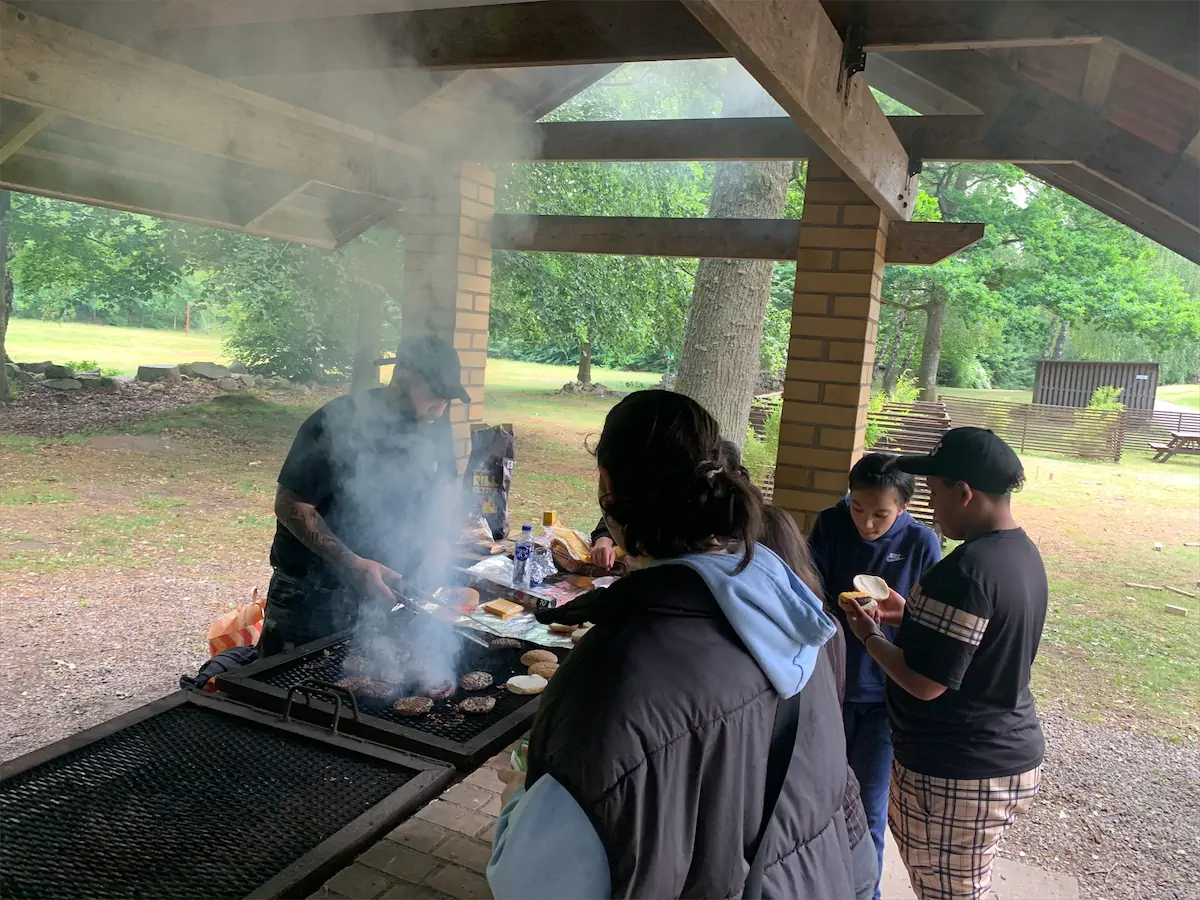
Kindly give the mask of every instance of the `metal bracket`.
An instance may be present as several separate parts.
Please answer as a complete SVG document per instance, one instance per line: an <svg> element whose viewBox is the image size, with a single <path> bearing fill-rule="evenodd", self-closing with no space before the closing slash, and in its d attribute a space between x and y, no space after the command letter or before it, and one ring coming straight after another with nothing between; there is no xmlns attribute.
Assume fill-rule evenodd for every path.
<svg viewBox="0 0 1200 900"><path fill-rule="evenodd" d="M852 77L866 69L866 54L864 47L865 23L859 10L855 9L852 22L847 26L843 42L842 66L839 75L838 90L847 100Z"/></svg>
<svg viewBox="0 0 1200 900"><path fill-rule="evenodd" d="M923 171L924 130L919 128L915 130L908 148L909 156L907 173L910 178L914 177Z"/></svg>

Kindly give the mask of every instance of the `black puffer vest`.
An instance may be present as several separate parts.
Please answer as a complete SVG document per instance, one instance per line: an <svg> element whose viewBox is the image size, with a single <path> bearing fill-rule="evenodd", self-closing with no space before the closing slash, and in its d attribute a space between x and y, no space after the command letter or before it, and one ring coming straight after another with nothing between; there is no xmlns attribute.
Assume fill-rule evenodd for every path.
<svg viewBox="0 0 1200 900"><path fill-rule="evenodd" d="M762 819L766 764L778 695L723 615L700 575L682 566L663 565L632 574L609 589L591 593L562 608L538 613L543 621L595 624L557 673L543 696L530 739L528 784L549 773L571 793L595 825L610 860L613 897L660 898L739 898L749 868L744 857ZM768 841L765 896L838 900L854 896L843 802L846 785L846 750L834 676L827 654L823 654L801 697L799 736Z"/></svg>

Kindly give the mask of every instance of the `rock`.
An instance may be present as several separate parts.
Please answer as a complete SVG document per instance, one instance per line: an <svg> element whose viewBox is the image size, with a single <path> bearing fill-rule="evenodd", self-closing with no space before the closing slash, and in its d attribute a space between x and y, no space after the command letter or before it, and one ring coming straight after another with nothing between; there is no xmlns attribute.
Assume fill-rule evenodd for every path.
<svg viewBox="0 0 1200 900"><path fill-rule="evenodd" d="M209 380L217 380L224 377L228 377L231 373L231 368L217 363L200 361L196 361L180 367L181 373Z"/></svg>
<svg viewBox="0 0 1200 900"><path fill-rule="evenodd" d="M217 386L220 390L227 391L239 391L244 389L245 385L240 379L236 379L232 377L222 378L217 380Z"/></svg>
<svg viewBox="0 0 1200 900"><path fill-rule="evenodd" d="M87 375L78 375L76 380L80 382L83 388L92 390L107 389L112 389L116 387L116 383L111 377Z"/></svg>
<svg viewBox="0 0 1200 900"><path fill-rule="evenodd" d="M302 394L307 395L313 394L312 388L308 385L298 385L299 389Z"/></svg>
<svg viewBox="0 0 1200 900"><path fill-rule="evenodd" d="M78 390L82 388L83 384L78 380L71 378L47 378L44 382L45 386L54 390L67 391Z"/></svg>
<svg viewBox="0 0 1200 900"><path fill-rule="evenodd" d="M43 373L48 380L73 380L75 377L75 373L70 367L54 364L50 364L45 367Z"/></svg>
<svg viewBox="0 0 1200 900"><path fill-rule="evenodd" d="M167 388L167 383L164 381L160 381L149 384L148 390L152 392L161 393L166 392Z"/></svg>
<svg viewBox="0 0 1200 900"><path fill-rule="evenodd" d="M35 376L31 373L21 368L17 364L7 363L5 365L10 383L19 384L29 383L35 380Z"/></svg>
<svg viewBox="0 0 1200 900"><path fill-rule="evenodd" d="M110 379L117 387L128 385L133 383L137 380L133 376L123 375L118 375L116 376L111 376Z"/></svg>
<svg viewBox="0 0 1200 900"><path fill-rule="evenodd" d="M603 397L611 396L613 392L606 386L601 383L594 383L591 387L591 393L596 396Z"/></svg>
<svg viewBox="0 0 1200 900"><path fill-rule="evenodd" d="M563 394L573 394L579 392L579 383L575 382L571 382L564 384L560 391Z"/></svg>
<svg viewBox="0 0 1200 900"><path fill-rule="evenodd" d="M140 365L137 371L137 380L145 382L152 382L165 381L171 383L181 383L181 373L179 367L174 365Z"/></svg>
<svg viewBox="0 0 1200 900"><path fill-rule="evenodd" d="M237 360L231 362L228 368L229 372L235 374L247 374L248 370L245 364Z"/></svg>
<svg viewBox="0 0 1200 900"><path fill-rule="evenodd" d="M251 375L252 381L252 386L261 386L265 384L266 379L261 375Z"/></svg>
<svg viewBox="0 0 1200 900"><path fill-rule="evenodd" d="M19 363L16 365L22 370L31 374L45 374L46 368L54 364L50 361L41 362Z"/></svg>
<svg viewBox="0 0 1200 900"><path fill-rule="evenodd" d="M228 376L232 380L239 382L246 387L250 387L254 386L256 376L245 373L234 373Z"/></svg>

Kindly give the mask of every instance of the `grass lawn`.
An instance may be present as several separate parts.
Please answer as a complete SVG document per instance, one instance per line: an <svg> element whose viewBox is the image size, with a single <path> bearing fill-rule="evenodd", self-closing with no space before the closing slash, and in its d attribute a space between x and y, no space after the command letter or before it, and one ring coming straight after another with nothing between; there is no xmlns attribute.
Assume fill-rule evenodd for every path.
<svg viewBox="0 0 1200 900"><path fill-rule="evenodd" d="M1191 409L1200 411L1200 384L1162 385L1157 390L1156 399L1187 407Z"/></svg>
<svg viewBox="0 0 1200 900"><path fill-rule="evenodd" d="M960 397L974 399L981 399L1021 403L1032 403L1032 391L1017 389L1013 390L997 389L993 390L939 387L939 394L952 397Z"/></svg>
<svg viewBox="0 0 1200 900"><path fill-rule="evenodd" d="M58 323L16 317L10 321L6 339L6 352L19 363L49 360L60 363L70 361L95 361L103 369L117 370L118 374L135 374L138 364L176 364L198 360L220 362L228 361L220 335L212 331L185 333L177 331L94 325L83 323Z"/></svg>
<svg viewBox="0 0 1200 900"><path fill-rule="evenodd" d="M40 590L50 592L61 579L90 577L102 582L114 573L144 571L168 578L202 572L214 582L260 577L274 526L271 503L278 466L298 425L319 400L315 396L272 400L239 393L128 426L114 436L77 435L55 440L0 435L0 465L6 476L0 494L0 578L42 578ZM1173 593L1127 588L1125 581L1178 587L1196 593L1200 572L1200 550L1182 546L1200 539L1200 459L1177 457L1163 466L1133 453L1119 465L1026 456L1029 484L1016 500L1017 517L1041 548L1051 581L1051 607L1034 683L1039 696L1063 700L1079 718L1135 723L1192 745L1200 742L1200 643L1195 630L1200 601ZM552 393L574 375L571 369L492 360L486 391L488 421L514 423L519 438L514 480L513 525L539 521L542 509L556 509L564 521L587 532L597 520L595 464L587 449L588 438L597 434L614 400ZM618 391L655 383L657 376L606 372L597 376ZM1189 608L1187 618L1164 614L1166 602Z"/></svg>

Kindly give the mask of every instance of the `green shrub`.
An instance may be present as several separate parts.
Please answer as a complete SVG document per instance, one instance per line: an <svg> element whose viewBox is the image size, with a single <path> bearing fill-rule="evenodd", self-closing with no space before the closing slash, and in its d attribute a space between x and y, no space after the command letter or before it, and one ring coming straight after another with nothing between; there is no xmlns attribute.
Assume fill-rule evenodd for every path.
<svg viewBox="0 0 1200 900"><path fill-rule="evenodd" d="M1095 389L1087 407L1088 409L1107 410L1125 410L1125 404L1119 401L1124 389L1116 386L1102 386Z"/></svg>
<svg viewBox="0 0 1200 900"><path fill-rule="evenodd" d="M753 482L761 487L766 477L774 468L778 452L782 407L782 398L773 398L755 402L759 405L767 407L769 411L764 424L764 433L761 439L751 426L747 425L747 434L743 454L743 464L750 474Z"/></svg>

